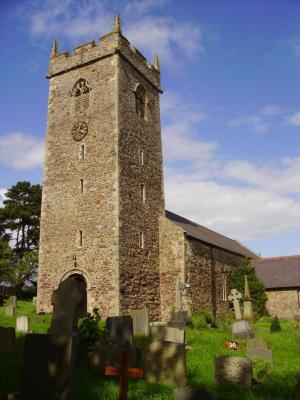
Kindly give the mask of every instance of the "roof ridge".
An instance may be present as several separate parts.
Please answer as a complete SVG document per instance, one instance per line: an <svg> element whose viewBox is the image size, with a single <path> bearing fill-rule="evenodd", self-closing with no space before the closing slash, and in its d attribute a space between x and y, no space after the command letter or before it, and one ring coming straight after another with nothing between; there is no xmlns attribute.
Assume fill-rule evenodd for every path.
<svg viewBox="0 0 300 400"><path fill-rule="evenodd" d="M287 259L288 258L300 258L300 255L291 255L289 256L281 256L269 257L263 258L263 257L255 259L251 259L253 260L251 261L262 262L270 260Z"/></svg>

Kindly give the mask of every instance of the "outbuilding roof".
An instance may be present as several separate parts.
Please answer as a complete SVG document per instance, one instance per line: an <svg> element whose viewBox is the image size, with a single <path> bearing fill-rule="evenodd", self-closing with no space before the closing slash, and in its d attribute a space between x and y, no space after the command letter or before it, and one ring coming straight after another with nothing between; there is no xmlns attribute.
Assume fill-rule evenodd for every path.
<svg viewBox="0 0 300 400"><path fill-rule="evenodd" d="M171 212L166 210L166 217L180 227L187 235L191 237L199 240L208 244L231 252L245 257L252 258L256 258L259 256L238 242L225 236L196 223L189 220Z"/></svg>
<svg viewBox="0 0 300 400"><path fill-rule="evenodd" d="M267 289L272 289L289 288L300 287L300 255L296 255L292 256L284 256L280 257L266 258L252 259L250 264L255 267L257 275L264 284Z"/></svg>

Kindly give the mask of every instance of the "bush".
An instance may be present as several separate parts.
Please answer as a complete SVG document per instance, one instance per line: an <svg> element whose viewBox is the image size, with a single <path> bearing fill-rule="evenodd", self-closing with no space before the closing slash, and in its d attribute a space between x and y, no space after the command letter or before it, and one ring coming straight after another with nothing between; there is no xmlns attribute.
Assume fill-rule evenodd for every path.
<svg viewBox="0 0 300 400"><path fill-rule="evenodd" d="M251 266L249 260L245 259L242 264L234 268L230 277L229 285L231 289L235 288L243 294L244 292L244 287L245 273L248 277L248 280L253 309L254 313L257 318L267 314L266 307L266 303L267 299L265 287L259 279L256 274L255 268Z"/></svg>
<svg viewBox="0 0 300 400"><path fill-rule="evenodd" d="M193 314L191 318L193 327L196 329L202 329L207 328L207 324L214 328L218 327L217 326L217 322L215 318L212 313L206 310L202 310L204 311L195 312L197 313Z"/></svg>
<svg viewBox="0 0 300 400"><path fill-rule="evenodd" d="M262 360L254 360L253 363L253 377L256 382L261 382L270 371L271 369L271 365L268 361Z"/></svg>
<svg viewBox="0 0 300 400"><path fill-rule="evenodd" d="M277 315L272 319L270 327L270 332L272 333L276 332L280 332L281 331L281 327L279 319Z"/></svg>
<svg viewBox="0 0 300 400"><path fill-rule="evenodd" d="M103 338L103 328L102 331L99 324L101 319L97 308L93 308L93 313L88 313L87 316L80 321L78 329L79 339L80 346L87 349L91 347L95 343Z"/></svg>

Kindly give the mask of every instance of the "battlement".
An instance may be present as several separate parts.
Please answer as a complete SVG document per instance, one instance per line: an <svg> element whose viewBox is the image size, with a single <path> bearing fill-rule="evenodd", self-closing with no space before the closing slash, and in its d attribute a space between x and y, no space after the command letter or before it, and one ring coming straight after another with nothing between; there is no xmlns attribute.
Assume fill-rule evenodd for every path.
<svg viewBox="0 0 300 400"><path fill-rule="evenodd" d="M98 44L92 41L76 47L73 50L73 54L71 55L66 51L59 53L57 49L56 40L53 44L50 57L50 60L47 78L52 78L52 77L97 61L104 58L119 54L124 58L136 69L143 75L160 91L162 91L160 87L160 73L158 61L156 57L154 64L148 62L141 52L132 45L122 34L120 30L115 30L101 37Z"/></svg>

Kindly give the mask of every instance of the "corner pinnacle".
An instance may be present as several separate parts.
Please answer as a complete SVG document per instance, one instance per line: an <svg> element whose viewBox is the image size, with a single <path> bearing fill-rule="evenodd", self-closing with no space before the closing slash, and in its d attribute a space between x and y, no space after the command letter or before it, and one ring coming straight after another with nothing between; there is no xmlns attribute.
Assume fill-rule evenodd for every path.
<svg viewBox="0 0 300 400"><path fill-rule="evenodd" d="M122 33L121 26L121 22L119 13L117 13L114 20L114 32L117 32Z"/></svg>
<svg viewBox="0 0 300 400"><path fill-rule="evenodd" d="M50 58L53 58L57 56L57 41L55 40L53 40L52 47L51 49Z"/></svg>
<svg viewBox="0 0 300 400"><path fill-rule="evenodd" d="M158 71L160 71L160 66L158 56L156 53L154 60L154 64L153 64L155 69Z"/></svg>

